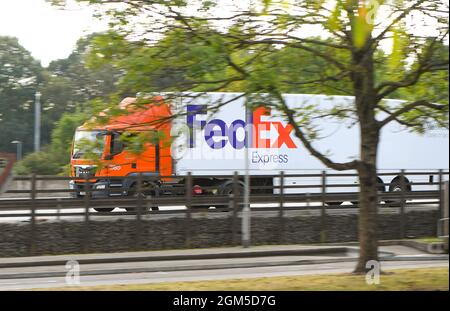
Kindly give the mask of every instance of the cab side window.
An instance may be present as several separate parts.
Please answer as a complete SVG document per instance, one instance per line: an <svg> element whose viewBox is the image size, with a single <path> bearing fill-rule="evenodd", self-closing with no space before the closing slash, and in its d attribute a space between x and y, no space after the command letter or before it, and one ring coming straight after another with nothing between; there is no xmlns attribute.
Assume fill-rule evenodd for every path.
<svg viewBox="0 0 450 311"><path fill-rule="evenodd" d="M121 138L121 134L119 133L114 133L112 134L111 145L111 154L114 155L120 154L124 149L125 148L124 144L120 138Z"/></svg>

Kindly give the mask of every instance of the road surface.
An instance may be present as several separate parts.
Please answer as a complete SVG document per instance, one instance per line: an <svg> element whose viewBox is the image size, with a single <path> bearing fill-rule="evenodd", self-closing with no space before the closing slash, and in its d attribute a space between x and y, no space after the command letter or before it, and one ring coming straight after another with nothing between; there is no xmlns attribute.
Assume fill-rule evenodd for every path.
<svg viewBox="0 0 450 311"><path fill-rule="evenodd" d="M330 274L350 273L354 268L355 264L354 260L349 262L329 263L299 265L254 267L248 268L219 269L154 272L115 274L83 276L80 277L80 286L87 286L119 284L142 284L168 282L191 281L223 280L228 279L251 278L283 276L317 275ZM65 277L46 277L42 278L10 279L0 279L0 290L13 290L40 289L66 286ZM381 267L385 270L391 269L408 268L449 267L449 260L429 261L424 261L390 261L382 262Z"/></svg>

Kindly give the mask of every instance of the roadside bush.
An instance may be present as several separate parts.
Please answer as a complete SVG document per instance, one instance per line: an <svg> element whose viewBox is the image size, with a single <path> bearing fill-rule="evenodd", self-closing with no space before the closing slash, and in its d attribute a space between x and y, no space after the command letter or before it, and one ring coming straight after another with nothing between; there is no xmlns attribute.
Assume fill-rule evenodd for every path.
<svg viewBox="0 0 450 311"><path fill-rule="evenodd" d="M14 174L19 175L28 175L33 173L41 175L68 175L70 168L70 152L74 133L77 127L81 125L87 119L87 115L80 112L76 112L72 113L65 113L57 123L52 132L52 144L44 148L41 152L28 154L19 162L14 166Z"/></svg>
<svg viewBox="0 0 450 311"><path fill-rule="evenodd" d="M44 151L29 154L24 157L22 161L18 162L15 166L13 170L14 174L19 175L28 175L33 173L41 175L55 175L61 173L62 170L60 164L56 160L54 154L44 149Z"/></svg>

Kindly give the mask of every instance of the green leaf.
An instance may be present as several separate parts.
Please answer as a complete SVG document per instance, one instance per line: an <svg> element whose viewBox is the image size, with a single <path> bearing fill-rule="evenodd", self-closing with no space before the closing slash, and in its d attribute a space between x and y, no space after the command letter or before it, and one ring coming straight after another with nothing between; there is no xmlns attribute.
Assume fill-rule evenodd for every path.
<svg viewBox="0 0 450 311"><path fill-rule="evenodd" d="M267 14L270 6L272 4L272 0L262 0L263 4L263 14Z"/></svg>
<svg viewBox="0 0 450 311"><path fill-rule="evenodd" d="M403 65L403 61L406 57L405 52L405 48L407 45L409 40L407 35L402 28L397 27L392 30L393 35L392 46L392 51L390 55L388 65L389 69L393 72L401 66Z"/></svg>
<svg viewBox="0 0 450 311"><path fill-rule="evenodd" d="M352 23L352 27L353 45L359 49L363 47L366 43L371 34L373 27L373 25L369 23L367 17L368 11L366 7L360 7L358 10L358 14L353 19Z"/></svg>
<svg viewBox="0 0 450 311"><path fill-rule="evenodd" d="M337 2L336 0L336 5L332 12L331 16L330 17L327 22L327 24L328 28L334 31L335 31L341 28L341 23L339 19L339 18L341 14L342 6L342 2L343 1L339 0Z"/></svg>

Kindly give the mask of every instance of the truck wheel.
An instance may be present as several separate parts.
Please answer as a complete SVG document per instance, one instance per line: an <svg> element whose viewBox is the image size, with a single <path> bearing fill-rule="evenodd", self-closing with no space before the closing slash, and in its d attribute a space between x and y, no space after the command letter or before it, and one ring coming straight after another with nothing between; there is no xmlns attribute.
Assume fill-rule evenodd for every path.
<svg viewBox="0 0 450 311"><path fill-rule="evenodd" d="M97 212L104 212L106 213L111 212L116 208L95 208L93 209Z"/></svg>
<svg viewBox="0 0 450 311"><path fill-rule="evenodd" d="M145 193L141 193L137 192L135 185L134 187L132 187L129 193L129 197L130 196L137 199L139 196L144 199L148 197L147 196ZM145 212L150 210L155 211L159 210L159 206L156 204L152 203L152 205L150 206L142 205L142 211ZM125 208L128 212L132 212L136 211L137 208L135 207L127 207L129 208Z"/></svg>

